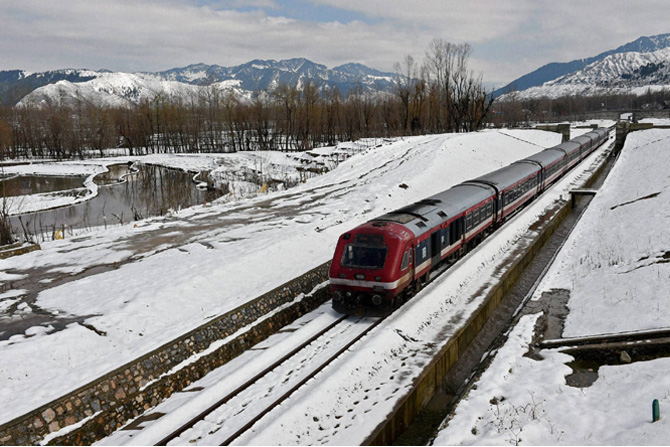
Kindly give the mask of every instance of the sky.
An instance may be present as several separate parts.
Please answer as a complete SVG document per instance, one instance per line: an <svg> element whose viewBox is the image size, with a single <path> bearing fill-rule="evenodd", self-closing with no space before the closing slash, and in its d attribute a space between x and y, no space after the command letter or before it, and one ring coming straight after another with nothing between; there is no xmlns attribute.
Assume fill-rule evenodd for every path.
<svg viewBox="0 0 670 447"><path fill-rule="evenodd" d="M490 85L502 86L548 63L591 57L641 37L670 32L670 3L666 0L610 0L603 2L568 0L557 2L530 0L422 0L415 2L395 0L249 0L44 0L1 0L0 5L0 70L18 69L36 71L66 68L106 69L114 71L158 71L200 63L234 66L256 59L285 59L304 57L331 68L348 62L357 62L379 70L393 72L395 64L411 54L418 62L423 60L430 41L435 38L455 43L469 43L473 48L469 66Z"/></svg>

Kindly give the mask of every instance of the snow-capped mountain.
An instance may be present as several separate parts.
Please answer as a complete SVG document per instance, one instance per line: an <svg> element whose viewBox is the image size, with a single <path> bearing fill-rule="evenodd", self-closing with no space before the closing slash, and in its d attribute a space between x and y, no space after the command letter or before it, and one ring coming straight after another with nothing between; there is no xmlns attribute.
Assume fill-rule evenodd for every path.
<svg viewBox="0 0 670 447"><path fill-rule="evenodd" d="M358 85L365 90L388 91L394 86L394 74L384 73L359 64L347 64L331 69L303 58L278 61L272 60L256 60L234 67L224 67L216 65L196 64L155 73L122 73L106 71L76 70L72 69L41 73L30 73L22 71L0 71L0 96L4 104L12 105L21 99L21 103L68 102L76 99L111 105L137 103L144 98L150 98L161 92L186 98L211 86L230 91L241 97L250 97L252 92L271 91L280 84L301 85L310 80L321 89L337 88L344 94Z"/></svg>
<svg viewBox="0 0 670 447"><path fill-rule="evenodd" d="M387 89L392 85L394 74L380 72L360 64L347 64L331 69L303 58L277 61L273 60L256 60L234 67L223 67L216 65L198 64L157 73L162 78L195 85L209 85L216 82L234 79L240 81L240 88L251 91L268 90L281 83L292 85L297 84L300 80L309 79L321 86L337 87L345 93L358 83L365 87L373 87L377 89Z"/></svg>
<svg viewBox="0 0 670 447"><path fill-rule="evenodd" d="M77 101L99 105L110 106L127 106L140 103L144 99L151 100L162 94L168 97L178 97L186 101L196 97L208 88L217 88L221 91L231 91L240 99L249 97L251 93L239 88L239 81L232 80L213 83L207 86L195 85L164 79L159 76L149 74L113 73L103 73L93 79L82 82L74 82L63 80L36 89L24 97L18 104L31 104L42 105L47 104L72 105Z"/></svg>
<svg viewBox="0 0 670 447"><path fill-rule="evenodd" d="M670 48L666 48L651 52L631 52L611 54L603 59L592 63L579 70L543 84L537 87L532 87L517 93L517 98L523 99L545 97L555 98L570 95L585 95L589 96L607 94L623 94L627 93L642 94L649 89L654 90L665 88L670 88Z"/></svg>
<svg viewBox="0 0 670 447"><path fill-rule="evenodd" d="M645 36L614 49L590 58L577 60L566 63L551 63L513 81L506 86L493 92L496 97L518 90L520 97L532 97L545 96L556 97L566 94L599 94L612 88L616 88L615 92L640 91L645 86L670 85L663 77L663 67L657 67L658 63L669 64L668 52L662 52L670 47L670 33L654 36Z"/></svg>
<svg viewBox="0 0 670 447"><path fill-rule="evenodd" d="M96 71L86 70L65 69L59 70L34 73L21 70L0 71L0 102L4 105L12 105L16 103L23 97L37 88L60 81L66 80L72 82L82 82L90 80L102 75L107 72L104 70Z"/></svg>

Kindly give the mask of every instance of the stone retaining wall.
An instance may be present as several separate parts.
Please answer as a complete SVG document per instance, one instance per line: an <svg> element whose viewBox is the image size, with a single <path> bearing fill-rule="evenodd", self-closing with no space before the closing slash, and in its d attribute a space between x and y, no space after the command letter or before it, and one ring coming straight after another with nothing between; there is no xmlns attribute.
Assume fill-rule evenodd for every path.
<svg viewBox="0 0 670 447"><path fill-rule="evenodd" d="M7 423L0 426L0 443L4 445L32 445L40 443L49 434L78 423L83 425L50 442L59 444L90 444L120 428L129 420L139 415L228 361L327 300L329 296L327 287L313 291L317 286L328 280L328 262L287 283L241 306L80 388ZM248 331L224 345L171 374L165 374L177 365L208 348L212 342L223 339L254 323ZM286 306L266 318L262 318L280 306ZM297 299L302 294L306 295Z"/></svg>
<svg viewBox="0 0 670 447"><path fill-rule="evenodd" d="M38 250L41 248L38 244L15 244L13 245L0 247L0 259L4 259Z"/></svg>
<svg viewBox="0 0 670 447"><path fill-rule="evenodd" d="M567 201L553 210L553 214L548 217L548 222L522 256L518 259L508 268L499 281L489 292L481 305L424 369L415 382L412 389L396 405L390 416L373 431L366 441L365 445L390 445L409 425L417 414L423 410L440 388L448 372L478 334L510 288L514 285L520 275L536 255L546 241L571 210L571 202ZM607 164L605 159L585 183L584 187L591 185Z"/></svg>

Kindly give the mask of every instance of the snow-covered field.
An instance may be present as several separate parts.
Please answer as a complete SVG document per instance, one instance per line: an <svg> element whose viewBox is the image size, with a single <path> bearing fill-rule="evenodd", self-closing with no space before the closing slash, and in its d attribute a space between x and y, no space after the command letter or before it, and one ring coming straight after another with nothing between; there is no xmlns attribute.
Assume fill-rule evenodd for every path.
<svg viewBox="0 0 670 447"><path fill-rule="evenodd" d="M10 290L0 295L3 310L18 304L18 312L0 317L0 325L31 314L31 305L58 317L80 317L86 326L75 321L60 331L49 325L36 326L0 342L0 381L12 385L1 389L0 423L5 422L92 380L329 259L339 234L355 225L560 142L560 135L541 131L482 131L474 134L411 137L370 148L350 158L325 175L311 179L293 189L181 211L174 217L141 221L136 228L123 226L66 240L44 243L41 251L1 261L0 283L26 278L30 269L37 268L63 275L74 275L96 265L118 263L120 267L44 289L32 303L22 303L22 291ZM323 371L317 383L291 397L290 405L268 414L268 419L238 441L242 444L361 444L376 422L382 420L425 363L479 304L478 299L513 245L525 242L535 219L583 179L584 173L603 153L599 150L552 190L481 245L462 262L426 288L423 293L378 327L365 343L348 353L339 364ZM193 234L192 238L176 247L164 242L146 247L144 242L154 234L161 234L161 242L173 235ZM523 362L514 352L509 359ZM524 330L513 341L527 336ZM574 136L589 129L575 129ZM533 327L526 321L518 327Z"/></svg>
<svg viewBox="0 0 670 447"><path fill-rule="evenodd" d="M669 359L665 358L612 366L599 366L597 379L590 387L578 388L566 385L565 376L573 372L566 364L574 359L558 349L543 349L539 361L523 355L528 349L537 315L526 315L513 331L508 341L464 401L460 403L453 417L435 440L434 444L529 445L667 445L670 438L670 425L664 413L670 403ZM666 169L670 164L670 129L654 129L630 133L618 161L532 298L537 300L545 293L558 289L566 290L570 296L563 337L570 337L669 328L670 239L667 234L670 223L670 178ZM652 402L655 398L660 401L661 420L652 424Z"/></svg>
<svg viewBox="0 0 670 447"><path fill-rule="evenodd" d="M412 202L560 142L560 134L538 131L489 131L466 135L438 135L407 138L368 149L346 160L329 173L311 179L293 189L262 195L256 198L187 209L170 218L157 218L64 240L43 243L41 251L3 260L0 281L27 280L32 269L41 269L59 277L80 273L94 265L121 265L115 269L50 287L46 284L32 305L58 318L81 317L90 329L76 322L59 331L51 325L34 327L0 342L0 382L12 385L0 388L0 422L4 422L53 399L149 351L220 314L234 308L328 260L340 233L375 216ZM0 294L3 312L0 324L8 324L33 312L31 304L22 302L21 291L11 290ZM174 248L168 241L172 235L179 236L194 233L192 241ZM147 239L158 233L160 240L147 248ZM12 305L19 308L10 316L6 312Z"/></svg>

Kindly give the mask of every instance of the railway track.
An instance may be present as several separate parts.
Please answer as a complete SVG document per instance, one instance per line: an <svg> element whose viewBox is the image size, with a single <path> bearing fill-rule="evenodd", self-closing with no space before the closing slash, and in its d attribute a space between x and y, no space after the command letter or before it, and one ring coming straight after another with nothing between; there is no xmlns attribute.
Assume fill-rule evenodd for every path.
<svg viewBox="0 0 670 447"><path fill-rule="evenodd" d="M357 317L347 317L343 316L336 319L313 336L296 346L279 359L257 373L250 374L251 378L224 395L218 398L215 403L201 410L170 432L154 436L159 441L139 442L143 444L166 445L215 445L229 445L249 430L266 415L286 400L301 387L325 368L381 322L383 318ZM442 265L431 273L431 280L439 276L455 262L450 262Z"/></svg>
<svg viewBox="0 0 670 447"><path fill-rule="evenodd" d="M255 371L245 371L250 377L217 397L211 397L212 388L202 391L208 394L207 401L212 403L206 406L190 405L188 401L179 402L178 407L189 405L180 415L173 414L161 421L163 415L159 413L146 419L155 421L129 439L108 438L108 442L122 444L126 441L133 444L176 445L228 445L258 422L267 414L286 400L296 391L334 361L381 322L382 318L325 315L332 319L320 329L307 337L297 336L292 348L283 346L281 355L269 364ZM247 366L252 369L251 362Z"/></svg>

